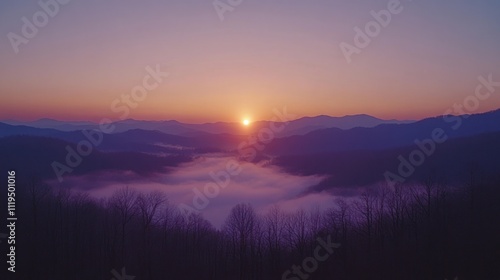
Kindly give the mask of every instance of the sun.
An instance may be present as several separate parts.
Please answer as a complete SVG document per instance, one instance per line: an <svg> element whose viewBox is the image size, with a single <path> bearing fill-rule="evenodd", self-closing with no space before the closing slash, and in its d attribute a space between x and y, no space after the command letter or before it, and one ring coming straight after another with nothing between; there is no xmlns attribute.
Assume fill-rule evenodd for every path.
<svg viewBox="0 0 500 280"><path fill-rule="evenodd" d="M244 119L242 123L243 123L244 126L248 126L250 124L250 120L246 119Z"/></svg>

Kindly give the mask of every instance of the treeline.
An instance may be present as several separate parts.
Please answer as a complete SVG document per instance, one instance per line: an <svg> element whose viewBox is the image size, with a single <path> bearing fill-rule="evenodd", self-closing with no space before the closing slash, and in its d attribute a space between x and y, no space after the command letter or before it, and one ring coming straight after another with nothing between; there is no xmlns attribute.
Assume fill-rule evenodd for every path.
<svg viewBox="0 0 500 280"><path fill-rule="evenodd" d="M35 181L19 184L17 188L18 225L16 229L17 237L16 279L86 280L95 279L118 279L111 271L122 273L122 268L136 280L159 279L215 279L219 280L256 279L374 279L500 279L500 181L481 182L472 172L469 181L454 189L430 177L423 185L400 185L393 188L382 186L365 191L358 198L336 199L333 207L324 211L314 210L300 210L290 213L275 207L260 215L249 204L238 204L230 212L221 229L216 229L199 214L182 215L175 205L170 204L166 195L160 192L142 193L126 187L118 190L109 198L94 199L85 194L62 189L56 190ZM340 243L325 261L317 261L316 268L311 260L320 244L318 239ZM327 251L323 248L322 257Z"/></svg>

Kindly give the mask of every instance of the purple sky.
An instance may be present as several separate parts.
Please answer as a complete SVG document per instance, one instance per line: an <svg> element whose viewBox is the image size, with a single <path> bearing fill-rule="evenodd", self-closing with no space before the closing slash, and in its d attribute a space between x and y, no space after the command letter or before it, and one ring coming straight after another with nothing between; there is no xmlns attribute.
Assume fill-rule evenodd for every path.
<svg viewBox="0 0 500 280"><path fill-rule="evenodd" d="M109 107L114 100L142 83L146 66L159 65L171 75L157 87L128 116L137 119L176 119L189 122L254 120L270 118L273 108L286 106L298 116L324 114L337 116L349 114L365 113L384 118L415 119L443 113L445 109L474 92L478 76L492 74L500 80L500 1L429 0L401 1L402 12L393 15L391 20L361 53L352 56L352 62L348 64L339 46L343 42L354 44L355 26L363 28L373 19L369 11L387 9L388 0L341 1L337 0L246 0L225 14L222 22L210 1L178 0L152 1L108 0L71 1L59 7L59 11L24 44L18 45L17 55L8 34L23 36L23 16L31 21L35 12L42 10L37 1L10 1L0 2L0 60L2 64L0 71L0 119L33 119L48 117L61 119L98 120L104 117L118 117ZM480 106L480 112L500 107L500 98L496 96Z"/></svg>

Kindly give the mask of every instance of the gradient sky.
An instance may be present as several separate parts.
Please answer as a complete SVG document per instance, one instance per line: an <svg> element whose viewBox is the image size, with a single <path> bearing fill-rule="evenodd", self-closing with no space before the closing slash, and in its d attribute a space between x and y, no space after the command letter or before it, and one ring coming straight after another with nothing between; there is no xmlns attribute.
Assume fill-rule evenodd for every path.
<svg viewBox="0 0 500 280"><path fill-rule="evenodd" d="M22 17L30 17L40 9L36 1L5 0L0 2L0 119L30 120L46 117L68 120L99 120L105 116L116 120L120 116L110 110L111 102L141 83L146 66L159 64L171 76L130 114L131 119L175 119L188 122L238 121L245 117L255 120L272 118L272 108L287 106L289 112L299 116L326 114L336 116L364 113L383 118L414 119L441 114L448 108L474 92L478 76L492 74L500 81L500 2L496 0L480 1L450 0L434 1L426 0L402 1L403 9L360 55L354 55L352 64L347 63L339 47L340 42L353 43L355 25L362 27L372 19L369 11L385 9L389 0L246 0L232 12L226 13L224 22L220 21L211 1L179 0L150 1L112 0L74 0L61 8L59 13L15 54L6 35L10 32L21 34ZM500 108L500 93L482 104L479 112Z"/></svg>

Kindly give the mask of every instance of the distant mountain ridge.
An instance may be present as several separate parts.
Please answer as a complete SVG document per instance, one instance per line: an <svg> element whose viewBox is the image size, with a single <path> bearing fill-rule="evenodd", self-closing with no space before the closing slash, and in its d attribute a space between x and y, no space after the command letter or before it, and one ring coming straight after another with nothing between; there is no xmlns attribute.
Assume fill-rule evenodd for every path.
<svg viewBox="0 0 500 280"><path fill-rule="evenodd" d="M485 113L458 117L450 115L446 121L441 117L428 118L417 122L403 123L396 121L375 125L380 121L370 116L364 115L349 116L338 118L323 116L302 118L289 122L283 132L278 133L270 143L266 143L263 153L273 156L310 154L362 150L360 151L380 150L414 145L415 140L430 138L434 129L441 128L449 138L467 137L484 133L500 131L500 110ZM105 151L128 151L152 153L178 153L189 150L194 151L235 152L243 143L250 143L250 137L256 138L260 129L269 127L269 122L255 122L249 128L237 123L213 123L197 125L193 128L175 121L159 121L151 122L147 121L125 120L114 124L116 128L113 134L106 134L104 140L99 149ZM81 130L63 131L52 128L39 128L21 125L8 125L0 122L0 137L21 135L51 137L74 143L85 140ZM361 123L366 126L376 125L372 127L356 127L349 129L344 128ZM344 129L336 127L324 128L324 126L333 124L333 120ZM456 119L462 120L461 126L455 130L451 128L456 125ZM44 120L44 122L54 124L53 120ZM162 130L174 131L178 133L166 133ZM236 133L228 133L223 131L232 131Z"/></svg>
<svg viewBox="0 0 500 280"><path fill-rule="evenodd" d="M158 131L138 129L132 129L123 132L111 134L103 134L103 141L98 147L99 150L111 152L122 151L153 153L184 153L179 148L215 151L226 151L235 150L239 144L246 139L246 136L231 135L225 134L207 134L202 137L188 137L168 134ZM69 131L61 131L49 128L37 128L26 126L17 126L0 123L0 138L14 136L25 136L48 137L74 143L81 141L86 139L81 130Z"/></svg>
<svg viewBox="0 0 500 280"><path fill-rule="evenodd" d="M193 124L183 123L175 120L155 121L147 121L141 120L128 119L120 121L113 122L115 128L113 133L119 133L134 129L153 130L160 131L164 133L183 136L202 135L206 133L215 134L226 134L243 135L256 132L263 127L269 127L271 121L259 121L253 122L249 127L243 127L241 123L231 122L221 122L197 124ZM351 115L340 117L334 117L323 115L312 117L304 117L288 122L287 130L278 136L283 137L294 135L302 135L318 129L335 127L341 129L350 129L356 127L372 127L383 124L404 123L409 123L414 121L383 120L367 115ZM96 129L99 127L97 123L82 121L60 121L52 119L40 119L40 120L25 122L9 120L1 121L2 123L19 126L20 125L41 128L46 128L55 129L63 131L71 131L87 129Z"/></svg>
<svg viewBox="0 0 500 280"><path fill-rule="evenodd" d="M317 185L311 187L308 191L313 192L319 192L325 190L342 193L355 193L355 187L368 186L386 183L384 175L386 171L397 172L400 162L398 156L407 157L416 147L411 145L404 147L373 151L357 151L335 152L301 155L288 155L276 157L272 160L273 164L282 168L288 173L305 176L314 175L326 175L325 179ZM452 139L437 146L434 153L427 157L423 166L415 167L415 171L407 181L421 183L433 176L437 179L452 183L462 182L466 181L471 172L481 172L476 175L486 178L500 175L500 132L491 132L467 137Z"/></svg>
<svg viewBox="0 0 500 280"><path fill-rule="evenodd" d="M445 120L441 117L428 118L417 122L406 124L384 124L370 128L363 128L359 127L347 130L343 130L338 128L331 128L316 130L303 135L296 135L284 138L276 139L266 147L266 152L276 155L297 154L310 154L328 152L334 152L356 150L378 150L413 145L415 140L420 139L430 138L434 129L442 129L449 138L455 138L471 136L483 133L494 132L500 131L500 110L485 113L472 115L466 115L459 117L462 121L460 127L456 129L451 128L456 125L457 116L450 116Z"/></svg>
<svg viewBox="0 0 500 280"><path fill-rule="evenodd" d="M0 170L4 171L11 170L15 170L28 178L28 176L35 176L42 179L55 179L56 177L52 165L54 161L66 164L65 160L68 153L66 147L71 147L75 151L77 150L76 145L59 139L36 136L30 136L20 135L0 138L0 155L2 159L0 162ZM84 157L79 166L70 175L80 175L94 172L117 171L131 171L139 175L144 176L156 173L167 173L169 168L177 166L182 163L192 161L191 157L187 155L176 155L160 156L143 153L129 151L121 152L105 152L95 149L92 153Z"/></svg>
<svg viewBox="0 0 500 280"><path fill-rule="evenodd" d="M492 167L483 169L493 174L496 170L489 170L497 167L500 149L498 142L500 135L500 110L479 114L428 118L417 122L377 124L378 119L365 115L359 115L340 118L336 123L339 127L343 123L344 129L336 127L323 128L332 124L332 117L324 116L298 119L289 123L284 131L292 135L274 139L263 145L264 149L258 155L255 161L265 159L283 168L288 172L304 175L328 175L331 176L313 189L321 192L332 187L353 186L377 183L386 169L395 170L398 154L407 154L416 147L415 140L430 139L435 129L441 129L450 140L441 145L435 155L419 172L428 172L428 167L445 166L459 174L467 163L466 158ZM257 129L269 126L269 122L257 122L252 124L253 130L247 130L245 134L224 133L232 128L226 123L201 124L195 129L175 121L150 122L131 120L126 120L116 124L116 133L103 135L102 143L95 147L96 152L91 154L82 171L89 172L114 169L131 170L137 173L160 172L164 166L172 166L189 161L199 155L210 153L225 153L237 155L242 143L247 145L244 149L254 148L249 143L258 139ZM50 161L66 158L66 145L74 146L86 138L80 129L65 131L52 128L40 128L22 125L0 123L0 157L6 164L14 163L22 169L23 164L27 164L31 172L38 172L43 175L51 170ZM170 134L160 131L166 125L171 132L174 126L177 132L183 131L184 135ZM48 120L40 120L46 125L61 125L60 121ZM240 124L233 123L234 129L241 131L247 129ZM87 123L70 123L74 127L87 127ZM369 127L345 128L361 123ZM426 174L416 174L416 179L423 178Z"/></svg>

